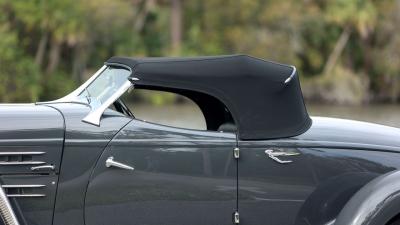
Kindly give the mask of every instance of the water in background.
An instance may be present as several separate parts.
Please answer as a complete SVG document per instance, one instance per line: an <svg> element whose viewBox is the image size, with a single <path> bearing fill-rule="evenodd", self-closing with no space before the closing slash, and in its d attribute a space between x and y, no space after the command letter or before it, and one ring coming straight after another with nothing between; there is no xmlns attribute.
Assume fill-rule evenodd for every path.
<svg viewBox="0 0 400 225"><path fill-rule="evenodd" d="M381 124L400 128L400 105L381 104L360 106L347 106L325 105L316 105L312 104L307 106L310 115L315 116L333 117L363 121Z"/></svg>
<svg viewBox="0 0 400 225"><path fill-rule="evenodd" d="M309 104L307 106L310 116L316 116L333 117L363 121L376 123L400 128L400 105L381 105L349 106L323 105ZM148 121L172 126L196 129L205 129L205 122L201 112L195 105L189 104L178 104L157 106L141 104L137 105L131 104L130 107L137 118L143 119Z"/></svg>

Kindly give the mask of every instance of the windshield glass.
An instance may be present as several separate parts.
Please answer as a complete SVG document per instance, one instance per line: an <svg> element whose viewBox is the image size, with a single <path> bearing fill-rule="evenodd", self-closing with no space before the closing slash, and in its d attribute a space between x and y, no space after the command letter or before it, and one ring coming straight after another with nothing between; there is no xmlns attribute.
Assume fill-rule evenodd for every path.
<svg viewBox="0 0 400 225"><path fill-rule="evenodd" d="M130 71L126 69L119 67L107 67L95 80L86 87L84 91L82 91L79 95L80 98L84 98L90 105L94 100L98 104L103 104L113 94L126 82L129 75L130 75Z"/></svg>

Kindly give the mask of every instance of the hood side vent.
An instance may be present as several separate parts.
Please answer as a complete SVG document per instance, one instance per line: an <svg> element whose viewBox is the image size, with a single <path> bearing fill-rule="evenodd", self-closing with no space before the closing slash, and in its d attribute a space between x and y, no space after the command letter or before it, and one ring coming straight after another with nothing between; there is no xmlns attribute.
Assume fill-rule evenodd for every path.
<svg viewBox="0 0 400 225"><path fill-rule="evenodd" d="M45 164L45 162L41 161L36 161L32 160L33 156L46 154L44 153L46 152L0 152L0 166L8 166L27 165L38 165Z"/></svg>
<svg viewBox="0 0 400 225"><path fill-rule="evenodd" d="M35 197L43 197L47 196L45 194L41 194L35 193L36 190L42 188L46 187L46 185L36 184L25 184L23 185L3 185L1 186L5 191L7 197L11 198L30 197L30 198Z"/></svg>

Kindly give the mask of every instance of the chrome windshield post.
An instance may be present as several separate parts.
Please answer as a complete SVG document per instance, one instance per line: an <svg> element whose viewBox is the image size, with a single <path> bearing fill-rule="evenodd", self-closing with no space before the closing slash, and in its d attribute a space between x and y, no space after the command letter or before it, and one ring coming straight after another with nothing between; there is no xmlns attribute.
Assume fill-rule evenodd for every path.
<svg viewBox="0 0 400 225"><path fill-rule="evenodd" d="M98 126L100 126L100 121L103 114L106 109L112 104L122 95L129 89L133 86L133 83L129 80L128 80L114 93L103 103L97 108L92 109L90 112L82 121L91 124Z"/></svg>

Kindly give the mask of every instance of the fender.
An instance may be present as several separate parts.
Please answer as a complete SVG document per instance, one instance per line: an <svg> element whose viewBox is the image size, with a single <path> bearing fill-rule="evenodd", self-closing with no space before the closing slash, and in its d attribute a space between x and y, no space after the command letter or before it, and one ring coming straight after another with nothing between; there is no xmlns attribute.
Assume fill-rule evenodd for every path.
<svg viewBox="0 0 400 225"><path fill-rule="evenodd" d="M346 204L341 211L336 220L335 225L382 225L386 224L400 212L400 170L396 170L380 176L371 181L358 191Z"/></svg>
<svg viewBox="0 0 400 225"><path fill-rule="evenodd" d="M381 175L381 174L366 172L350 172L333 177L319 184L306 200L297 215L294 225L325 225L334 220L352 196L356 193L365 185L374 179Z"/></svg>

